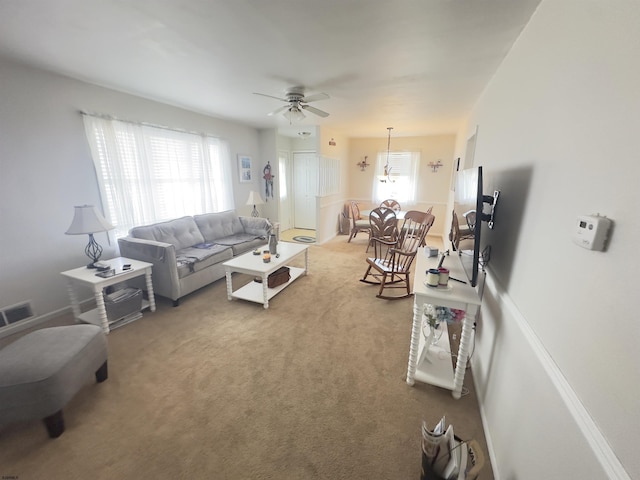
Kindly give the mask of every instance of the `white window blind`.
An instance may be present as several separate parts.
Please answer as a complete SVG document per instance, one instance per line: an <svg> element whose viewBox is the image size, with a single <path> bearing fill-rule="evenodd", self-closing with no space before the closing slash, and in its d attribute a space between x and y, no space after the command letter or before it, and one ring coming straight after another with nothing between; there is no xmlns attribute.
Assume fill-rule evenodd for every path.
<svg viewBox="0 0 640 480"><path fill-rule="evenodd" d="M210 136L127 122L84 114L85 129L96 170L106 216L116 228L116 237L125 236L132 227L189 215L234 209L230 168L230 158L226 142Z"/></svg>
<svg viewBox="0 0 640 480"><path fill-rule="evenodd" d="M417 183L419 171L420 159L420 152L381 152L377 154L376 173L373 180L373 186L372 190L373 196L372 200L374 204L378 204L387 199L394 199L398 201L404 210L408 207L416 204L417 190ZM381 179L387 160L387 154L390 168L390 178L383 182Z"/></svg>

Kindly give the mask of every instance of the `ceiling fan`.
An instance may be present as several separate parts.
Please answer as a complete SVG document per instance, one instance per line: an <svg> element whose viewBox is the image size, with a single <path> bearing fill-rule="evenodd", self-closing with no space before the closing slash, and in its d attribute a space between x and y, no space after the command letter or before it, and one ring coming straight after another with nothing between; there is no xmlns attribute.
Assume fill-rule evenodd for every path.
<svg viewBox="0 0 640 480"><path fill-rule="evenodd" d="M307 104L309 103L330 98L326 93L319 93L308 96L304 96L304 87L293 87L287 91L284 98L277 97L270 95L254 92L254 94L276 99L287 103L287 104L267 114L270 116L283 112L283 116L288 119L290 123L297 120L301 120L305 118L303 111L304 110L324 118L330 114Z"/></svg>

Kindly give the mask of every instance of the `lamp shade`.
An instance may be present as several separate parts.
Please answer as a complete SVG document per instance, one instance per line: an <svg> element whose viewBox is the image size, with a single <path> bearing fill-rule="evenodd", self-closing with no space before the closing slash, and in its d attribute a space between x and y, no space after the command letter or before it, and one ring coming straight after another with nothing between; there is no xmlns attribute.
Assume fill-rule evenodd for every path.
<svg viewBox="0 0 640 480"><path fill-rule="evenodd" d="M259 193L255 191L251 191L247 200L246 205L259 205L264 204L264 203Z"/></svg>
<svg viewBox="0 0 640 480"><path fill-rule="evenodd" d="M74 206L75 210L73 219L71 225L65 233L69 235L89 234L106 231L110 230L114 228L93 205L84 205L82 206Z"/></svg>

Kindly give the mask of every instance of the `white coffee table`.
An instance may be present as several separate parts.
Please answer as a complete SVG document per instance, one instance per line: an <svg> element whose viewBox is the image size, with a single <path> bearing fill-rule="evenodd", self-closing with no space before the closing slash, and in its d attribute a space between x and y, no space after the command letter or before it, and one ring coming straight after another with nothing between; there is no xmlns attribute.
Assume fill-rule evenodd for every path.
<svg viewBox="0 0 640 480"><path fill-rule="evenodd" d="M231 300L235 298L263 304L265 309L269 308L269 300L275 296L299 277L307 274L308 264L308 245L285 242L279 242L277 249L279 256L271 255L270 263L264 263L262 255L254 255L252 251L246 253L224 263L228 299ZM287 282L274 288L267 288L268 276L279 268L285 265L289 267L291 279ZM261 278L261 283L252 281L233 292L232 277L232 272L238 272ZM304 253L304 268L290 266L285 264ZM268 245L261 246L259 251L268 250Z"/></svg>

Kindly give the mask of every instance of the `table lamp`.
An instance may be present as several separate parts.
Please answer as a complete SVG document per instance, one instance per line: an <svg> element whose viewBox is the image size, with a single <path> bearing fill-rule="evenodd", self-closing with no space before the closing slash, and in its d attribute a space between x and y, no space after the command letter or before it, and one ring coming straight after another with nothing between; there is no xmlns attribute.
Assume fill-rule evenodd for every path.
<svg viewBox="0 0 640 480"><path fill-rule="evenodd" d="M263 204L265 204L264 203L259 193L254 191L251 191L247 200L246 205L253 205L253 209L251 213L252 218L253 217L258 217L260 216L259 212L256 208L256 205Z"/></svg>
<svg viewBox="0 0 640 480"><path fill-rule="evenodd" d="M94 263L98 262L103 250L101 246L96 242L93 235L98 232L105 232L114 228L93 205L84 205L82 206L75 206L74 216L71 224L65 234L72 235L89 234L89 242L85 249L85 254L91 259L91 263L87 264L87 268L97 268Z"/></svg>

